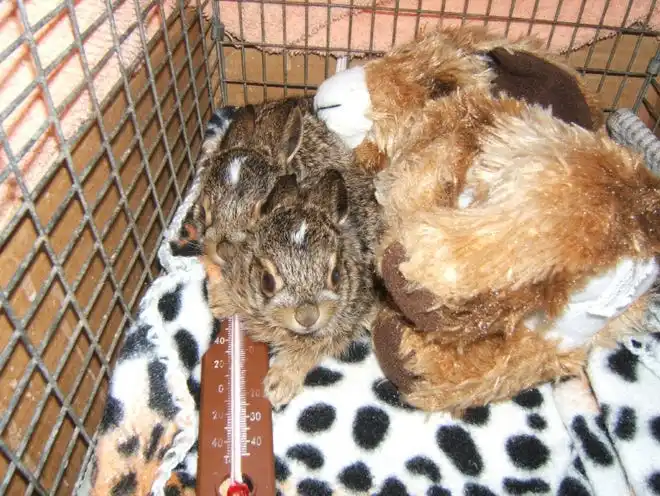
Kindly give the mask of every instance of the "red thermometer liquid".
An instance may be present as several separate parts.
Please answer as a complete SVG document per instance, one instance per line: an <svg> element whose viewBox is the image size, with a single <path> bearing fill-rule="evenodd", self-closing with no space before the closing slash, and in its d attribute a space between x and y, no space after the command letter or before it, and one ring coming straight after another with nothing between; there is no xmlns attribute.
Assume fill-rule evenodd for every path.
<svg viewBox="0 0 660 496"><path fill-rule="evenodd" d="M197 493L201 496L275 496L275 490L271 406L263 393L263 381L268 369L268 349L263 343L253 343L242 331L239 319L235 316L223 321L218 335L204 357L202 363L202 375Z"/></svg>

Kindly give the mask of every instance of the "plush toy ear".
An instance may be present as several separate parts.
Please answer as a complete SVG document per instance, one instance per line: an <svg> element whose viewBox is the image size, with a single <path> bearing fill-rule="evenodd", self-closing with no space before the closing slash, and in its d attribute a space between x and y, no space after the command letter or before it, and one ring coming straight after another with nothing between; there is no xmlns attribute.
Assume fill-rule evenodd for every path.
<svg viewBox="0 0 660 496"><path fill-rule="evenodd" d="M254 216L257 218L263 217L269 213L277 206L297 196L299 190L295 174L287 174L279 177L266 199L255 207L256 211Z"/></svg>
<svg viewBox="0 0 660 496"><path fill-rule="evenodd" d="M245 143L251 137L254 132L256 124L256 111L254 105L250 104L240 108L236 111L224 137L222 145L225 146L234 146Z"/></svg>
<svg viewBox="0 0 660 496"><path fill-rule="evenodd" d="M238 107L232 106L225 106L216 110L212 115L206 127L202 144L202 153L199 160L200 164L206 158L214 153L222 142L230 125L239 109Z"/></svg>
<svg viewBox="0 0 660 496"><path fill-rule="evenodd" d="M312 200L325 211L336 224L341 224L346 220L349 211L348 198L348 194L344 179L340 172L335 169L331 169L324 174L319 180L315 187L315 193L312 197Z"/></svg>
<svg viewBox="0 0 660 496"><path fill-rule="evenodd" d="M300 148L303 137L303 116L300 108L296 107L290 113L285 126L283 138L281 145L281 156L285 163L289 164Z"/></svg>

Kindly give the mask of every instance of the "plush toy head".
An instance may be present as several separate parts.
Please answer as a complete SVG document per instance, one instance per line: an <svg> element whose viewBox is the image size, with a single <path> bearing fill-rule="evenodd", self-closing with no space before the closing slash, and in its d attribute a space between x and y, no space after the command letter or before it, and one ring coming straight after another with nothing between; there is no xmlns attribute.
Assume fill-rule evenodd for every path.
<svg viewBox="0 0 660 496"><path fill-rule="evenodd" d="M375 188L389 227L379 253L379 269L394 304L380 315L373 332L375 349L384 371L418 408L458 410L509 397L539 382L580 372L586 352L597 336L616 335L643 309L644 298L658 274L655 256L660 248L660 236L656 228L660 206L659 181L645 168L641 157L613 143L602 129L603 120L596 103L573 72L526 41L507 42L475 29L434 31L378 60L335 76L321 85L314 104L329 126L359 151L363 166L378 171ZM337 91L347 81L346 92ZM363 108L361 119L353 114Z"/></svg>
<svg viewBox="0 0 660 496"><path fill-rule="evenodd" d="M538 40L526 38L511 42L491 34L482 28L465 27L434 30L423 35L417 40L397 47L383 57L338 73L321 84L315 96L314 104L322 120L352 148L367 147L374 142L391 157L390 148L396 145L389 140L397 133L400 120L423 109L429 101L456 94L457 90L480 89L496 94L504 91L511 97L552 107L556 116L568 122L574 122L588 129L598 129L605 123L596 98L588 92L574 70L552 55L543 51Z"/></svg>

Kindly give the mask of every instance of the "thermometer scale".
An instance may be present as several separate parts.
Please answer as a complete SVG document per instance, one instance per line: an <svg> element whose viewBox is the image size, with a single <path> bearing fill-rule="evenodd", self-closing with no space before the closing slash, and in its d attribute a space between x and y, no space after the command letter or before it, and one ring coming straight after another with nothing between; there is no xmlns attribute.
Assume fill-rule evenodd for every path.
<svg viewBox="0 0 660 496"><path fill-rule="evenodd" d="M220 331L203 358L201 391L197 493L201 496L274 496L275 489L271 407L263 392L263 381L268 369L268 349L264 344L252 342L242 331L238 317L234 316L221 322Z"/></svg>

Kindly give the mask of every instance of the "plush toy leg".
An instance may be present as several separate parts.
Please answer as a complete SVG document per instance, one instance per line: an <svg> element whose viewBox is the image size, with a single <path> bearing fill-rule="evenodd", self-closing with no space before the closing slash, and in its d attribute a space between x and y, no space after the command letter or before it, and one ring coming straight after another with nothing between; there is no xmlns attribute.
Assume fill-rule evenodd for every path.
<svg viewBox="0 0 660 496"><path fill-rule="evenodd" d="M176 473L173 473L166 485L165 492L166 495L173 494L184 496L196 496L196 491L194 487L190 487L190 485L185 483Z"/></svg>
<svg viewBox="0 0 660 496"><path fill-rule="evenodd" d="M520 391L555 378L582 375L586 352L582 349L567 352L559 352L555 343L527 330L517 331L508 337L492 336L475 342L461 349L427 342L423 334L415 331L393 312L388 310L380 314L373 331L374 349L385 374L399 387L408 403L423 410L432 411L445 410L457 415L469 407L478 406L512 397Z"/></svg>
<svg viewBox="0 0 660 496"><path fill-rule="evenodd" d="M144 412L138 424L126 425L103 434L99 437L97 451L97 464L92 474L90 496L105 496L111 494L127 494L131 488L134 494L150 494L155 478L160 466L163 462L162 457L170 448L178 431L177 427L173 422L167 423L163 419L149 412Z"/></svg>
<svg viewBox="0 0 660 496"><path fill-rule="evenodd" d="M381 269L383 280L392 299L401 311L418 331L422 332L426 342L457 347L463 346L489 335L511 334L524 315L537 308L544 299L549 300L550 294L541 285L529 286L517 291L506 291L483 293L474 298L452 305L436 304L437 298L425 288L409 290L410 285L399 269L400 265L406 261L406 255L402 245L396 241L384 251ZM561 294L554 299L562 304Z"/></svg>

